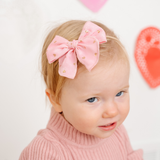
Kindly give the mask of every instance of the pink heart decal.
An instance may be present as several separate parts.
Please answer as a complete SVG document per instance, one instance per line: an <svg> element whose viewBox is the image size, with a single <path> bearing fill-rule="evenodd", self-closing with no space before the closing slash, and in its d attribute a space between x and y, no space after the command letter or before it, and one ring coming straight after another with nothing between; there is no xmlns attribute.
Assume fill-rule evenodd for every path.
<svg viewBox="0 0 160 160"><path fill-rule="evenodd" d="M85 6L94 12L95 12L99 11L101 7L105 4L107 0L80 0Z"/></svg>
<svg viewBox="0 0 160 160"><path fill-rule="evenodd" d="M156 28L152 27L150 27L141 31L141 32L138 37L136 45L135 54L135 56L136 62L141 73L144 78L152 89L160 85L160 30Z"/></svg>

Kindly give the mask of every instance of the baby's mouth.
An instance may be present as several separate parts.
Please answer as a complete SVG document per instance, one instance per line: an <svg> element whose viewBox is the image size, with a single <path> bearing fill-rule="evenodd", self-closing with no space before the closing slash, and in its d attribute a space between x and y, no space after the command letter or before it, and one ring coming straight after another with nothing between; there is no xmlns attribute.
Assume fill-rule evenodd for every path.
<svg viewBox="0 0 160 160"><path fill-rule="evenodd" d="M116 127L117 123L118 122L115 122L111 123L104 125L98 127L101 128L103 130L107 131L112 130Z"/></svg>
<svg viewBox="0 0 160 160"><path fill-rule="evenodd" d="M110 126L114 124L115 123L112 123L108 124L103 126Z"/></svg>

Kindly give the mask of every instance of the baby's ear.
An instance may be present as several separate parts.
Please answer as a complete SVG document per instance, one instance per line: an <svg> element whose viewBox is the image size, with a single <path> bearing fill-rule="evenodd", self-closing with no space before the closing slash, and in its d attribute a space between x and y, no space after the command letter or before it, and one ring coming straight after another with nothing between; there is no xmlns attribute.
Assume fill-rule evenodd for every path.
<svg viewBox="0 0 160 160"><path fill-rule="evenodd" d="M57 102L56 101L55 96L51 91L51 90L47 88L45 91L48 98L49 98L50 102L54 108L56 112L62 112L62 110L61 105Z"/></svg>

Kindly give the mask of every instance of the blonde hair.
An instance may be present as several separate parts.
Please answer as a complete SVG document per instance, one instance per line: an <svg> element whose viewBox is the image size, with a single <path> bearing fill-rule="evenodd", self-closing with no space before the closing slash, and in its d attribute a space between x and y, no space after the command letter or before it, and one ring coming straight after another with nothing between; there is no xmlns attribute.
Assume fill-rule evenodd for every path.
<svg viewBox="0 0 160 160"><path fill-rule="evenodd" d="M86 22L87 21L77 20L72 20L67 22L66 22L61 25L60 26L53 29L52 29L46 38L42 49L42 53L41 66L42 64L41 72L43 76L47 88L51 89L51 94L55 96L56 102L59 102L60 94L61 94L61 90L65 81L67 78L60 76L58 72L59 67L58 62L58 60L50 64L48 62L46 54L46 51L49 45L56 35L58 35L68 40L69 41L78 40L79 37L83 27ZM109 29L104 25L98 22L92 21L94 23L99 26L104 30L106 34L107 42L105 43L100 44L100 56L101 58L106 57L107 61L113 58L114 57L118 57L126 60L127 64L129 64L129 62L125 49L115 34ZM83 66L78 60L78 68Z"/></svg>

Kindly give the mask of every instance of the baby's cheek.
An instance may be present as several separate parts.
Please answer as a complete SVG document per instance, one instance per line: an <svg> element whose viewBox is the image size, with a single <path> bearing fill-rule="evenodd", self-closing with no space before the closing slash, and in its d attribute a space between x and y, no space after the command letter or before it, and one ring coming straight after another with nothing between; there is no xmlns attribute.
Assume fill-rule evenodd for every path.
<svg viewBox="0 0 160 160"><path fill-rule="evenodd" d="M122 107L120 112L121 112L122 117L124 120L127 116L129 112L130 108L129 104L126 105Z"/></svg>
<svg viewBox="0 0 160 160"><path fill-rule="evenodd" d="M75 122L75 127L78 129L82 131L83 131L87 132L85 131L89 130L95 126L95 124L94 120L86 117L77 117L76 121Z"/></svg>

